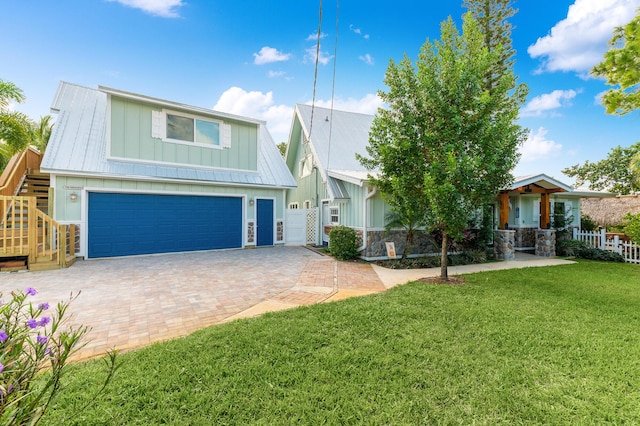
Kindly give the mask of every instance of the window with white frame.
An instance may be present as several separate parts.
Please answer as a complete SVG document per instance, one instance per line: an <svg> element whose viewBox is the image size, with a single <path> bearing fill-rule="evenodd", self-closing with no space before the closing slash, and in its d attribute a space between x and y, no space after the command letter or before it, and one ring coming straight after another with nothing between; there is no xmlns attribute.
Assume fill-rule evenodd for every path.
<svg viewBox="0 0 640 426"><path fill-rule="evenodd" d="M304 203L304 208L307 209L311 208L311 201L309 200L305 200Z"/></svg>
<svg viewBox="0 0 640 426"><path fill-rule="evenodd" d="M214 147L230 147L230 125L218 120L211 118L207 118L171 111L162 110L164 111L153 111L152 118L152 136L169 142L184 143L191 143Z"/></svg>
<svg viewBox="0 0 640 426"><path fill-rule="evenodd" d="M335 225L339 224L339 207L337 206L331 206L330 209L330 219L332 224Z"/></svg>
<svg viewBox="0 0 640 426"><path fill-rule="evenodd" d="M288 208L291 209L298 209L299 207L298 203L296 202L292 202L291 204L290 202Z"/></svg>

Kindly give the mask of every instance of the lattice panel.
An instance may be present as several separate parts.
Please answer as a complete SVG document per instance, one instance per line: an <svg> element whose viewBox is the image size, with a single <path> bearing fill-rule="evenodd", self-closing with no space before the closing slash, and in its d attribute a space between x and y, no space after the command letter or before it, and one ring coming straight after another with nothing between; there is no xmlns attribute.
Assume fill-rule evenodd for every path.
<svg viewBox="0 0 640 426"><path fill-rule="evenodd" d="M317 244L318 237L318 228L317 223L318 225L319 208L311 208L307 210L307 218L306 225L307 243Z"/></svg>

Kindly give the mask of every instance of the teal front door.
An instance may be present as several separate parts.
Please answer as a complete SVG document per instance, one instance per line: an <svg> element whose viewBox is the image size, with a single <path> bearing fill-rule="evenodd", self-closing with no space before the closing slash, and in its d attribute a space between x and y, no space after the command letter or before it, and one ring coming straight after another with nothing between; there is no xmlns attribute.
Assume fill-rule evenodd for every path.
<svg viewBox="0 0 640 426"><path fill-rule="evenodd" d="M257 199L257 210L256 214L257 220L257 246L266 246L273 245L274 241L273 237L274 231L274 223L273 200L265 199Z"/></svg>

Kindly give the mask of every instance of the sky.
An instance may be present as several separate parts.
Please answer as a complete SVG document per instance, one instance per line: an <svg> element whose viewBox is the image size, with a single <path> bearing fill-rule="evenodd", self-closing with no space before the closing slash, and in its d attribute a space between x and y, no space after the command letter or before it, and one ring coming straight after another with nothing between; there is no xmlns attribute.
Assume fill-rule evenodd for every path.
<svg viewBox="0 0 640 426"><path fill-rule="evenodd" d="M461 0L418 1L302 0L251 1L247 0L0 0L0 79L13 82L24 91L26 102L10 106L35 119L50 113L50 107L60 80L90 87L105 86L149 96L264 120L276 143L287 140L296 102L311 104L373 115L382 104L377 93L385 90L384 77L390 61L399 62L405 55L414 61L426 40L440 39L440 24L450 16L459 24L464 11ZM511 19L516 56L515 73L529 88L529 96L520 113L519 124L528 129L530 135L521 148L521 160L513 172L517 176L544 173L571 185L575 181L560 172L566 167L605 158L613 147L631 145L639 141L640 118L636 112L622 117L606 115L598 99L608 88L604 80L590 77L591 68L601 61L614 28L630 21L640 6L640 0L518 0L513 5L520 11Z"/></svg>

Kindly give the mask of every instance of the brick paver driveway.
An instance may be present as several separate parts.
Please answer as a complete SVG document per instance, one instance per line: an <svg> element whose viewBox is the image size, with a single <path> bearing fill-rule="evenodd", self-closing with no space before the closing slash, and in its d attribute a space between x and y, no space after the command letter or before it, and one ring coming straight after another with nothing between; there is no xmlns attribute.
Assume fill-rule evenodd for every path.
<svg viewBox="0 0 640 426"><path fill-rule="evenodd" d="M68 299L71 293L82 292L71 305L72 323L89 325L92 329L86 338L90 343L77 355L80 359L102 355L108 349L128 350L171 338L183 336L201 328L244 316L250 316L264 311L282 309L352 295L383 291L385 287L370 266L365 264L335 262L332 258L320 255L303 247L271 247L256 249L186 253L124 258L79 261L70 268L52 271L8 273L0 274L0 291L7 295L12 289L36 288L39 294L32 298L34 302L47 301L51 303Z"/></svg>

